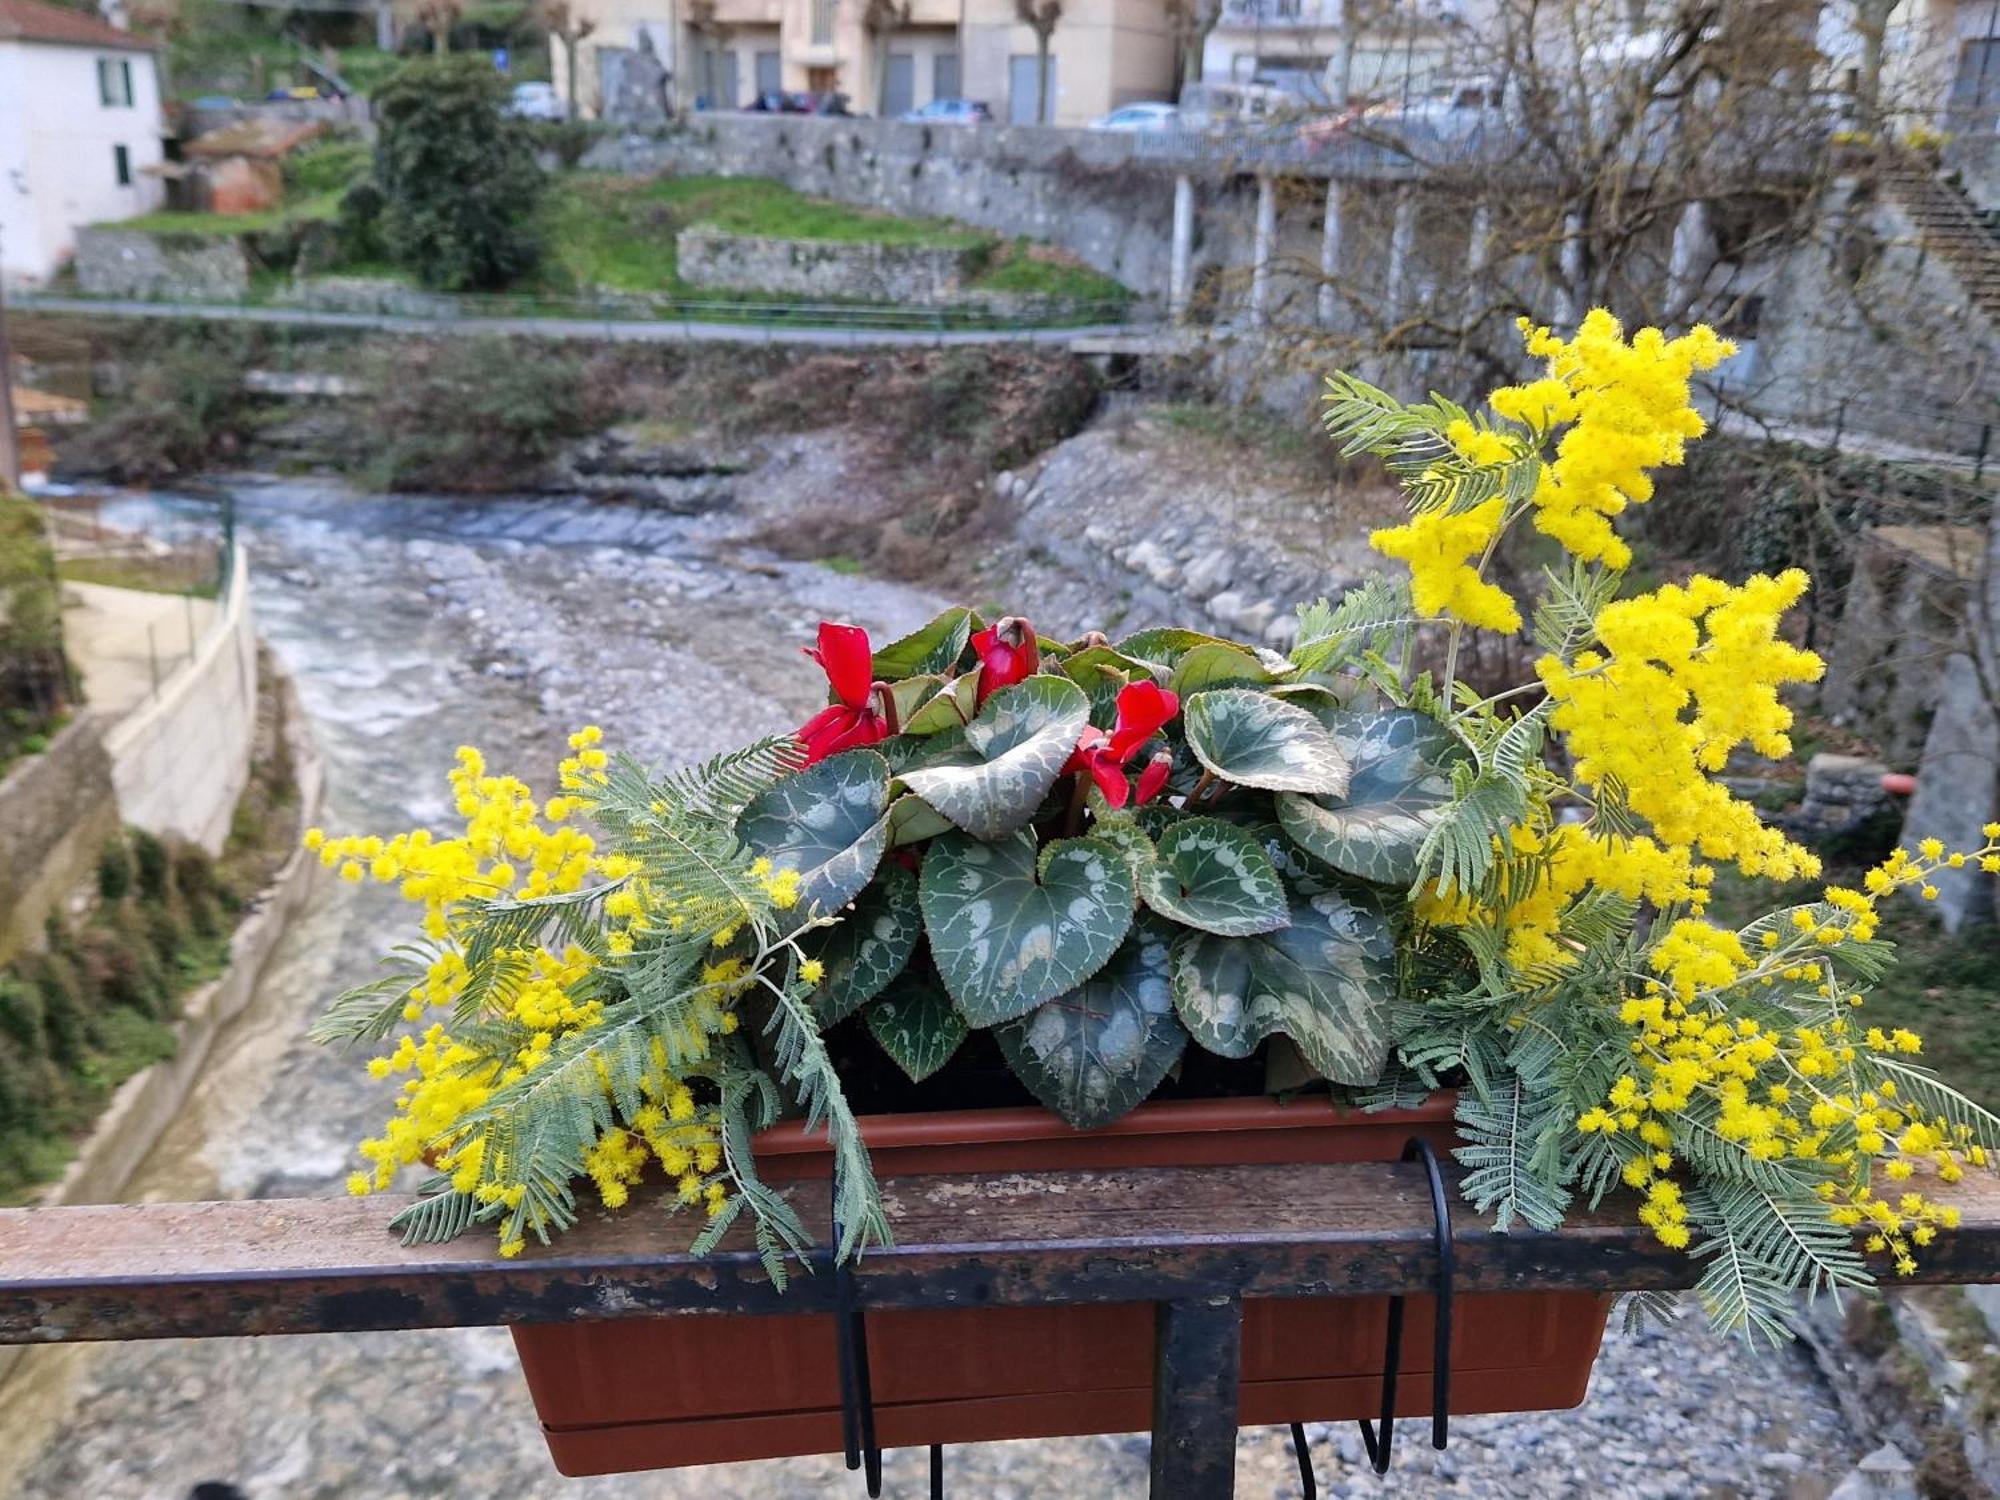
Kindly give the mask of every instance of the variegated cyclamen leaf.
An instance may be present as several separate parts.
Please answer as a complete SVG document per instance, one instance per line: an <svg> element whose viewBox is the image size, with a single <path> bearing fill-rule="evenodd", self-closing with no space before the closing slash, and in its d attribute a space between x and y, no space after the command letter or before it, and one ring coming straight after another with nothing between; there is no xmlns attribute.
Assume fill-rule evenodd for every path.
<svg viewBox="0 0 2000 1500"><path fill-rule="evenodd" d="M1345 797L1314 797L1283 793L1275 799L1280 823L1288 836L1311 855L1339 871L1388 885L1408 886L1417 878L1420 849L1453 798L1451 764L1469 758L1469 751L1457 737L1431 717L1409 709L1352 716L1335 726L1335 737L1354 769Z"/></svg>
<svg viewBox="0 0 2000 1500"><path fill-rule="evenodd" d="M1039 853L1034 834L1023 831L990 844L961 833L943 836L927 848L920 880L920 900L935 967L968 1021L975 1027L995 1026L1081 984L1108 961L1132 925L1136 889L1131 871L1118 849L1092 838L1058 841Z"/></svg>
<svg viewBox="0 0 2000 1500"><path fill-rule="evenodd" d="M893 849L925 841L952 829L951 822L914 794L906 793L891 802L888 814L889 847Z"/></svg>
<svg viewBox="0 0 2000 1500"><path fill-rule="evenodd" d="M1091 825L1090 837L1115 847L1124 858L1133 875L1136 888L1142 885L1157 856L1153 843L1130 811L1115 810L1102 809Z"/></svg>
<svg viewBox="0 0 2000 1500"><path fill-rule="evenodd" d="M1277 930L1290 922L1288 899L1275 869L1258 840L1245 830L1211 817L1178 820L1164 831L1154 846L1156 858L1144 868L1140 890L1147 907L1181 925L1224 936L1240 936Z"/></svg>
<svg viewBox="0 0 2000 1500"><path fill-rule="evenodd" d="M820 962L826 972L812 993L823 1024L833 1026L885 989L905 968L923 932L915 875L900 866L888 864L833 926L808 932L800 940L806 957Z"/></svg>
<svg viewBox="0 0 2000 1500"><path fill-rule="evenodd" d="M1293 903L1289 927L1250 937L1220 937L1194 931L1182 936L1172 954L1173 993L1177 1013L1199 1044L1224 1057L1248 1057L1267 1036L1285 1034L1317 1073L1339 1084L1365 1087L1378 1079L1389 1052L1395 952L1390 932L1380 918L1331 892Z"/></svg>
<svg viewBox="0 0 2000 1500"><path fill-rule="evenodd" d="M995 1038L1013 1071L1037 1098L1075 1128L1088 1129L1108 1124L1142 1102L1167 1074L1184 1050L1188 1034L1175 1015L1170 988L1168 935L1159 923L1143 922L1106 966L1088 983L995 1030Z"/></svg>
<svg viewBox="0 0 2000 1500"><path fill-rule="evenodd" d="M963 727L971 721L976 711L976 692L981 669L976 667L945 682L913 711L900 719L901 732L907 735L928 736Z"/></svg>
<svg viewBox="0 0 2000 1500"><path fill-rule="evenodd" d="M1190 651L1206 645L1236 646L1237 644L1212 635L1176 627L1160 627L1139 632L1116 643L1115 648L1122 655L1170 670Z"/></svg>
<svg viewBox="0 0 2000 1500"><path fill-rule="evenodd" d="M1066 678L1039 673L992 694L971 724L958 734L931 741L940 749L927 763L900 772L905 784L959 827L979 839L997 839L1027 824L1060 774L1088 722L1089 704L1083 691Z"/></svg>
<svg viewBox="0 0 2000 1500"><path fill-rule="evenodd" d="M1275 682L1278 678L1249 648L1230 644L1212 643L1197 646L1183 654L1175 664L1169 685L1172 691L1184 698L1209 689L1240 685L1263 686Z"/></svg>
<svg viewBox="0 0 2000 1500"><path fill-rule="evenodd" d="M876 1041L913 1082L921 1082L944 1066L969 1034L969 1026L955 1008L949 995L936 985L906 976L863 1010L863 1020Z"/></svg>
<svg viewBox="0 0 2000 1500"><path fill-rule="evenodd" d="M887 845L888 763L872 750L856 750L837 755L781 780L749 804L738 821L737 834L752 851L769 858L776 869L796 869L802 878L797 913L834 914L867 885Z"/></svg>
<svg viewBox="0 0 2000 1500"><path fill-rule="evenodd" d="M895 710L895 723L906 727L922 706L936 698L947 686L946 679L934 673L923 673L901 679L891 684L889 694ZM952 727L948 724L939 727Z"/></svg>
<svg viewBox="0 0 2000 1500"><path fill-rule="evenodd" d="M968 641L973 627L971 612L963 607L954 607L941 614L916 631L885 646L873 654L872 669L875 679L892 682L923 673L948 673L953 670Z"/></svg>
<svg viewBox="0 0 2000 1500"><path fill-rule="evenodd" d="M1268 693L1242 688L1225 688L1196 694L1185 701L1183 722L1188 745L1202 765L1220 779L1239 785L1274 790L1340 795L1348 788L1349 766L1332 734L1309 712Z"/></svg>

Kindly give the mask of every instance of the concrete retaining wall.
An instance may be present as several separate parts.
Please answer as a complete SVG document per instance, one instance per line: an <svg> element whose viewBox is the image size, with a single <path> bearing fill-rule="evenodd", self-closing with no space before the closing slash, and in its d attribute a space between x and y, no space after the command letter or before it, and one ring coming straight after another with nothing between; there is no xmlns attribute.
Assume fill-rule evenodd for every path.
<svg viewBox="0 0 2000 1500"><path fill-rule="evenodd" d="M245 551L239 544L220 615L190 660L163 682L155 695L130 713L105 735L120 812L125 822L163 836L179 836L215 854L225 843L236 803L247 780L256 713L256 644L251 615Z"/></svg>
<svg viewBox="0 0 2000 1500"><path fill-rule="evenodd" d="M0 864L0 965L37 939L48 916L87 880L105 843L119 827L119 810L113 786L112 767L94 718L86 713L58 732L46 753L22 761L0 784L0 846L8 855Z"/></svg>
<svg viewBox="0 0 2000 1500"><path fill-rule="evenodd" d="M182 1107L226 1027L243 1013L290 922L305 903L321 866L316 856L297 847L232 936L227 968L220 978L187 996L176 1029L175 1055L136 1074L121 1085L62 1178L36 1196L41 1206L118 1202L131 1179ZM298 831L317 820L323 793L323 772L288 679L278 675L272 688L287 698L283 720L298 787ZM0 1348L0 1383L27 1350L19 1347Z"/></svg>
<svg viewBox="0 0 2000 1500"><path fill-rule="evenodd" d="M787 294L816 299L885 301L904 305L939 306L959 300L967 281L976 275L985 256L981 248L780 238L734 234L704 224L682 231L677 238L678 266L681 278L699 287Z"/></svg>
<svg viewBox="0 0 2000 1500"><path fill-rule="evenodd" d="M74 267L80 289L89 295L140 299L237 300L248 294L251 266L247 248L239 236L156 235L142 231L102 227L81 229L77 232Z"/></svg>

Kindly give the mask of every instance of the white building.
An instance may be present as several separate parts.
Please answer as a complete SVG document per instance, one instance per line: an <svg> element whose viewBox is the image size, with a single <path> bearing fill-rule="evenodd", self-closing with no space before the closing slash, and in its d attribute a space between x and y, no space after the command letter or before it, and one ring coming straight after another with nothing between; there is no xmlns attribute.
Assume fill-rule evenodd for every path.
<svg viewBox="0 0 2000 1500"><path fill-rule="evenodd" d="M1407 103L1456 78L1483 29L1491 24L1492 0L1399 0L1394 5L1375 0L1221 0L1217 21L1202 48L1201 75L1204 84L1267 85L1312 103L1329 103L1340 91L1338 75L1344 63L1350 101ZM1343 55L1341 33L1344 20L1354 22L1356 31Z"/></svg>
<svg viewBox="0 0 2000 1500"><path fill-rule="evenodd" d="M9 282L36 283L52 275L70 255L78 226L140 215L159 207L165 193L159 177L147 171L162 161L160 92L154 45L93 17L36 0L0 0L0 272Z"/></svg>

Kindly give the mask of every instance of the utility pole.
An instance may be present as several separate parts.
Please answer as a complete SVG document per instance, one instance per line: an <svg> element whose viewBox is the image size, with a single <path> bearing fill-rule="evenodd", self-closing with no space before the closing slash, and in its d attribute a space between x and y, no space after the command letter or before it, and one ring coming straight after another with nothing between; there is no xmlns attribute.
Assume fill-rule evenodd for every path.
<svg viewBox="0 0 2000 1500"><path fill-rule="evenodd" d="M0 277L0 489L18 489L21 475L20 454L12 395L12 357L7 332L4 296L4 277Z"/></svg>

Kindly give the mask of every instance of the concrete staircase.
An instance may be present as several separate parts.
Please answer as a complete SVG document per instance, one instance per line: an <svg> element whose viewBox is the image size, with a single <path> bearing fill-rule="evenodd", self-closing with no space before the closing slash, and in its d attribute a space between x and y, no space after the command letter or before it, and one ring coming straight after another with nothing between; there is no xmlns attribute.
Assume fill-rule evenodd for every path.
<svg viewBox="0 0 2000 1500"><path fill-rule="evenodd" d="M1912 156L1898 155L1884 164L1883 183L1918 230L1923 246L1944 260L1974 306L1996 327L2000 329L2000 215L1981 212L1960 190L1943 179L1930 164Z"/></svg>

